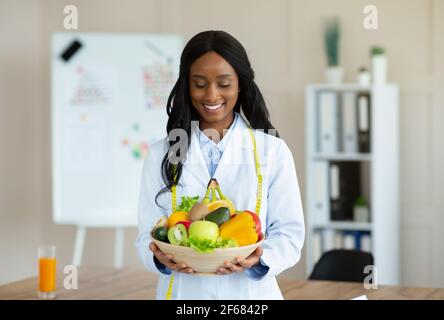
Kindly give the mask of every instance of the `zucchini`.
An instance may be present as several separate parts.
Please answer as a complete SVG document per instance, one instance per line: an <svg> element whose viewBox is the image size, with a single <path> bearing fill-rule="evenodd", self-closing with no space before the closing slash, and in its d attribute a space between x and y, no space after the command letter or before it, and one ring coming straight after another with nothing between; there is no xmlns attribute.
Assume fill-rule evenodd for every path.
<svg viewBox="0 0 444 320"><path fill-rule="evenodd" d="M219 226L229 220L231 216L229 208L225 207L221 207L211 212L203 218L207 221L210 221L215 223Z"/></svg>

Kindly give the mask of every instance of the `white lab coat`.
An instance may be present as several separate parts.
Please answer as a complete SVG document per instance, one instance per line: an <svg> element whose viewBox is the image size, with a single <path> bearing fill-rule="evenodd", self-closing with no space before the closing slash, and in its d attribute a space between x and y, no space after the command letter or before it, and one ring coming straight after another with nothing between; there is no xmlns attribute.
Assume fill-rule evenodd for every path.
<svg viewBox="0 0 444 320"><path fill-rule="evenodd" d="M258 130L254 131L263 176L262 203L259 215L266 238L264 242L262 260L269 268L268 274L260 280L251 279L243 272L226 275L191 275L175 272L172 299L283 299L275 277L283 271L295 265L300 259L305 233L303 213L297 177L293 157L287 145L282 139L274 137ZM137 252L146 268L160 276L156 295L157 299L165 299L167 292L170 276L159 272L153 261L153 254L148 248L151 241L150 230L162 215L171 215L171 192L166 193L159 197L159 203L167 209L159 208L155 202L155 196L164 185L161 176L160 165L168 147L167 140L164 139L152 145L144 162L141 185L138 217L139 221L139 235L136 241ZM214 174L224 194L234 202L236 209L254 211L256 205L257 179L254 161L253 143L245 121L240 117ZM178 205L182 195L193 196L198 195L202 197L205 193L210 177L201 152L197 135L193 133L190 146L177 189Z"/></svg>

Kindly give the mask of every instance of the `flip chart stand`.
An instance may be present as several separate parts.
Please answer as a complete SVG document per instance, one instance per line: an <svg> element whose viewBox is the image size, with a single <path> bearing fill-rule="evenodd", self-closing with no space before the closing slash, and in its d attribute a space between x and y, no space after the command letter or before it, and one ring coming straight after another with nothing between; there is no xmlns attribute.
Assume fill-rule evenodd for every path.
<svg viewBox="0 0 444 320"><path fill-rule="evenodd" d="M78 225L77 227L74 248L73 256L72 260L72 264L76 266L80 266L82 262L83 253L85 244L86 233L88 226L82 225ZM124 252L124 227L115 227L114 257L114 262L113 264L115 268L119 269L123 268Z"/></svg>

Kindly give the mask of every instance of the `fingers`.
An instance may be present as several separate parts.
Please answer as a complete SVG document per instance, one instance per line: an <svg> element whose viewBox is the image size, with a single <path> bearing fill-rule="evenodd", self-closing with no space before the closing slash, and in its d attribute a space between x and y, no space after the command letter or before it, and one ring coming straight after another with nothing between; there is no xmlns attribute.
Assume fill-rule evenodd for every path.
<svg viewBox="0 0 444 320"><path fill-rule="evenodd" d="M224 274L229 274L235 272L241 272L245 269L242 266L226 261L223 266L219 267L217 271L217 274L223 275Z"/></svg>
<svg viewBox="0 0 444 320"><path fill-rule="evenodd" d="M258 247L252 254L245 259L239 258L238 256L236 260L238 264L244 268L248 269L252 267L260 262L260 258L263 252L263 249L260 247Z"/></svg>
<svg viewBox="0 0 444 320"><path fill-rule="evenodd" d="M152 243L151 243L149 247L149 248L160 262L164 264L166 261L171 260L171 257L165 254L158 248L156 244Z"/></svg>
<svg viewBox="0 0 444 320"><path fill-rule="evenodd" d="M263 249L259 246L252 254L245 259L238 257L236 259L237 264L226 261L224 265L218 268L217 273L218 275L229 274L235 272L240 272L250 268L260 262L260 257L261 257L263 253Z"/></svg>
<svg viewBox="0 0 444 320"><path fill-rule="evenodd" d="M225 265L231 272L240 272L244 270L245 269L241 266L237 264L229 263L231 262L226 262Z"/></svg>
<svg viewBox="0 0 444 320"><path fill-rule="evenodd" d="M186 268L183 268L176 271L188 274L192 274L194 273L194 269L193 269L189 267L184 267Z"/></svg>
<svg viewBox="0 0 444 320"><path fill-rule="evenodd" d="M166 265L171 260L174 258L171 255L163 253L155 244L150 244L150 249L156 257L161 263Z"/></svg>
<svg viewBox="0 0 444 320"><path fill-rule="evenodd" d="M194 269L193 269L185 264L183 263L175 263L175 262L171 260L165 265L172 270L179 272L190 274L194 273Z"/></svg>
<svg viewBox="0 0 444 320"><path fill-rule="evenodd" d="M216 273L219 275L222 275L229 274L232 272L229 269L223 266L222 266L220 267L219 267Z"/></svg>
<svg viewBox="0 0 444 320"><path fill-rule="evenodd" d="M151 242L149 246L149 248L152 252L156 252L155 251L159 250L159 249L155 243L153 242Z"/></svg>
<svg viewBox="0 0 444 320"><path fill-rule="evenodd" d="M194 273L194 270L186 265L185 263L177 263L172 260L174 258L170 255L166 255L166 259L167 258L164 262L161 261L165 266L171 270L185 273L190 274Z"/></svg>
<svg viewBox="0 0 444 320"><path fill-rule="evenodd" d="M153 253L159 261L161 263L171 270L172 270L189 274L194 273L194 270L186 265L185 263L178 263L174 262L174 258L172 255L163 253L154 243L151 243L149 247L149 248Z"/></svg>

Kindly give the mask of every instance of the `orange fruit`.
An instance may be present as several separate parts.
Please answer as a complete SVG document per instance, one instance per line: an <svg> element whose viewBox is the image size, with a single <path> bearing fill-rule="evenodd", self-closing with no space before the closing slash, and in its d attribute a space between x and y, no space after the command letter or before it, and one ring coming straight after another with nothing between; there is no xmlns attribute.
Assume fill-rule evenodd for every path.
<svg viewBox="0 0 444 320"><path fill-rule="evenodd" d="M171 214L168 219L168 228L172 228L177 222L184 221L190 221L188 212L182 211L178 211Z"/></svg>

